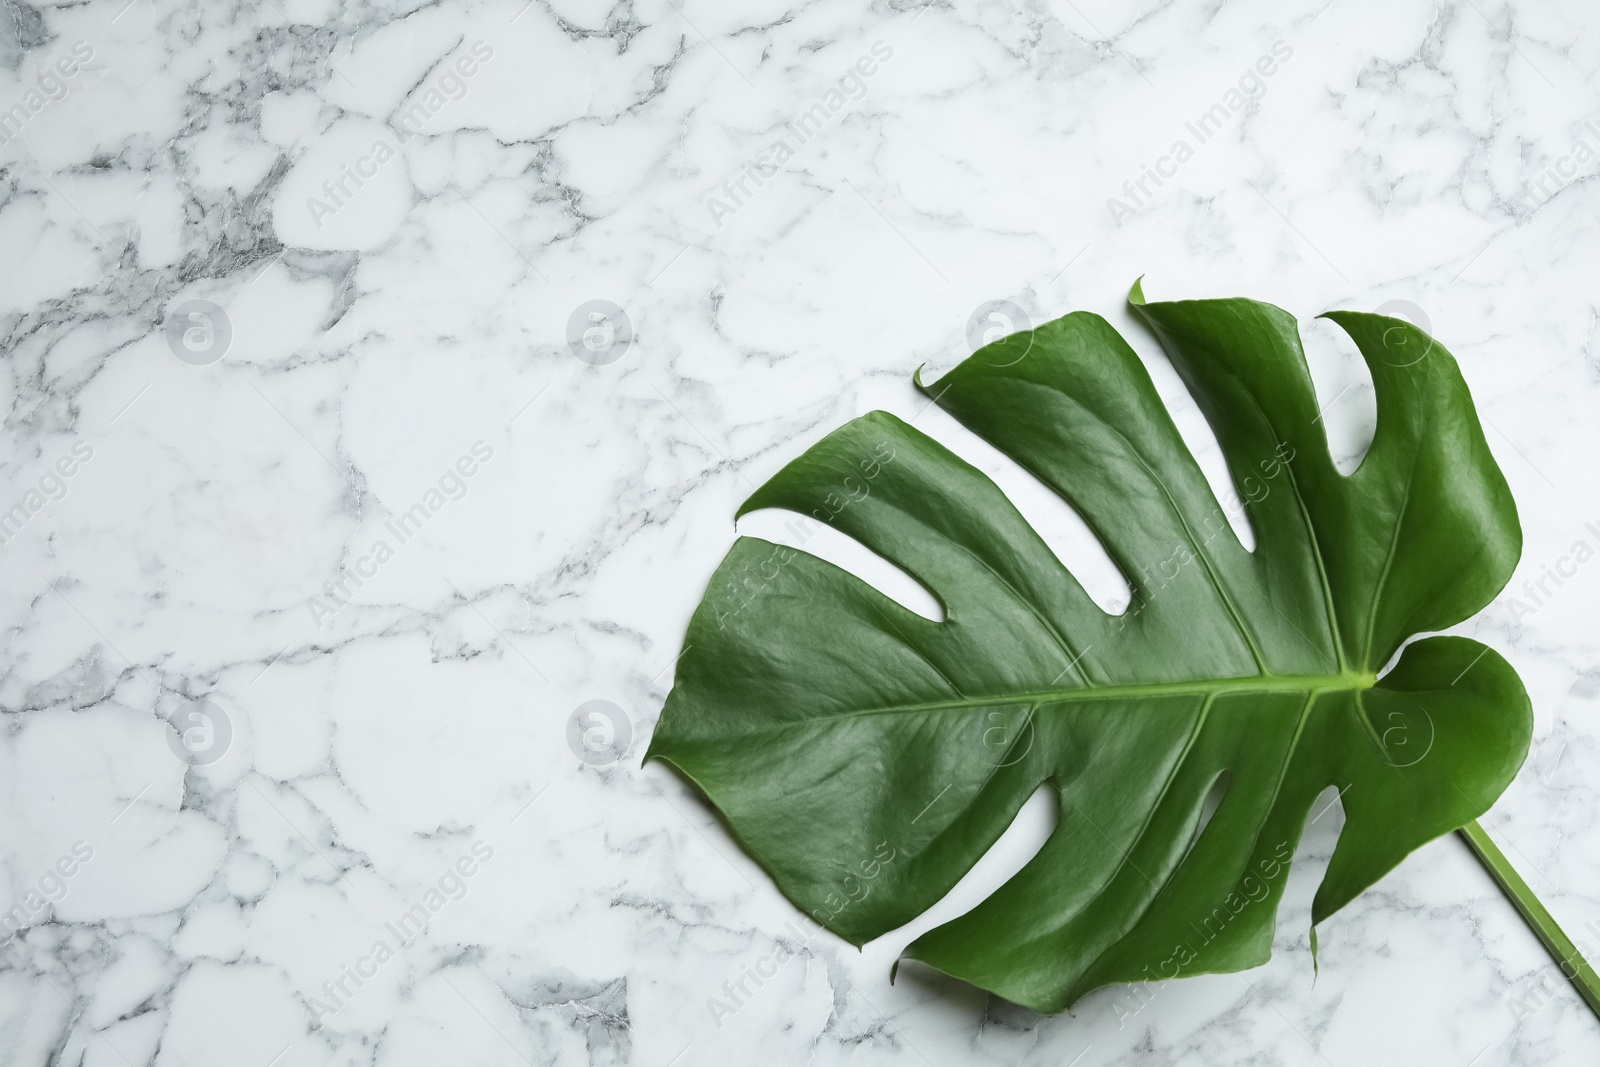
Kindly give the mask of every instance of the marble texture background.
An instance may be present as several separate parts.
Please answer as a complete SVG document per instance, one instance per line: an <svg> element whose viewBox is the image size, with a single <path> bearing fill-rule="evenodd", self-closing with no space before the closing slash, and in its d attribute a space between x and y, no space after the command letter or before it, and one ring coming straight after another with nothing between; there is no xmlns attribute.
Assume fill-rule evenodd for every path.
<svg viewBox="0 0 1600 1067"><path fill-rule="evenodd" d="M1578 1064L1600 1054L1600 1024L1547 969L1543 953L1456 838L1434 842L1321 929L1320 976L1308 951L1309 902L1341 820L1320 818L1301 847L1269 967L1164 985L1147 1005L1103 989L1062 1017L1042 1018L908 968L891 987L887 968L915 931L971 906L1038 845L1040 804L932 917L859 951L797 929L793 910L674 776L639 763L693 605L736 532L730 516L752 487L836 424L876 407L900 413L992 472L1109 604L1118 587L1072 515L912 392L910 371L961 359L975 309L1006 299L1035 321L1083 308L1106 314L1141 352L1218 487L1223 467L1192 402L1122 301L1138 275L1153 299L1251 294L1299 314L1337 452L1352 464L1373 424L1371 386L1323 310L1384 308L1423 321L1460 360L1522 511L1526 554L1507 595L1462 629L1506 654L1530 688L1538 720L1528 765L1484 823L1572 933L1600 945L1600 766L1597 499L1600 45L1579 2L954 2L474 0L459 2L94 0L41 6L10 0L0 10L0 404L4 411L0 707L0 911L16 917L0 942L0 1062L7 1065L704 1064ZM576 708L611 701L619 762L584 763L568 740ZM579 317L593 345L568 344L573 313L599 299L622 309L632 329ZM709 1010L738 981L749 993L730 1017ZM871 580L874 562L822 545ZM782 523L756 514L739 529L774 534Z"/></svg>

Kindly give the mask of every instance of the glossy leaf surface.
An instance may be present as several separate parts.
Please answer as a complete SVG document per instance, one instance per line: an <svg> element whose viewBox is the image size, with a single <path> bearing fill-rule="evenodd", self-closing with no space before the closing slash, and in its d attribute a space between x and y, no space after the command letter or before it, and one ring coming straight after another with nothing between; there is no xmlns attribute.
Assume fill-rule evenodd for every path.
<svg viewBox="0 0 1600 1067"><path fill-rule="evenodd" d="M1314 798L1329 785L1339 788L1347 820L1314 902L1314 923L1335 912L1420 845L1483 814L1521 766L1531 731L1530 705L1515 671L1494 651L1463 637L1411 637L1455 625L1490 602L1521 553L1517 514L1453 357L1405 321L1346 311L1328 315L1361 349L1377 392L1376 436L1357 470L1345 477L1333 466L1293 316L1244 298L1147 304L1136 286L1131 300L1166 350L1214 430L1257 544L1244 549L1133 350L1102 317L1079 312L986 346L924 391L1065 500L1089 523L1133 591L1125 613L1105 613L987 476L899 418L875 411L831 433L763 485L740 509L784 508L829 524L904 570L941 602L946 618L931 622L814 555L747 536L736 541L691 620L678 673L649 750L694 782L790 901L855 945L909 922L945 895L995 841L1041 783L1058 799L1058 826L1035 858L983 903L912 942L905 955L1039 1011L1060 1011L1097 985L1244 969L1267 960L1288 866Z"/></svg>

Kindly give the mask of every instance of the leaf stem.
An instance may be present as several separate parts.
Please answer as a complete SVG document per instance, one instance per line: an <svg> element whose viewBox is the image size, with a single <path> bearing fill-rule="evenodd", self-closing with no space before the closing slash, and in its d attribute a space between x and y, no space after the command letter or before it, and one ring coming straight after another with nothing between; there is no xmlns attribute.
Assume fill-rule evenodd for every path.
<svg viewBox="0 0 1600 1067"><path fill-rule="evenodd" d="M1473 820L1458 830L1476 856L1543 945L1563 975L1568 979L1591 1010L1600 1018L1600 977L1478 822Z"/></svg>

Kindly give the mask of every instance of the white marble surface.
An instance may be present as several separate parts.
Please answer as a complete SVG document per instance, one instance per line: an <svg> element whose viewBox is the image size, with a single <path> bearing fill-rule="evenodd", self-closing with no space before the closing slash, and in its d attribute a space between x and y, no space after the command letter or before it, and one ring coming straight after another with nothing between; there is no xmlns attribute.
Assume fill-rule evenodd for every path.
<svg viewBox="0 0 1600 1067"><path fill-rule="evenodd" d="M795 912L673 776L638 764L690 612L734 533L730 515L749 488L839 422L878 406L899 412L988 467L1091 576L1081 529L910 389L911 369L958 360L974 308L1004 298L1040 320L1083 307L1108 315L1146 355L1214 477L1222 468L1190 401L1122 303L1140 273L1152 298L1245 294L1300 314L1339 451L1353 458L1371 421L1371 392L1323 309L1399 307L1423 318L1461 361L1521 508L1527 548L1508 600L1462 628L1506 653L1532 692L1538 725L1527 767L1485 822L1570 930L1600 945L1600 883L1597 565L1525 591L1582 540L1600 548L1597 306L1600 41L1581 2L1118 4L1085 0L906 3L509 0L383 6L337 0L100 0L40 7L0 6L0 108L13 105L0 155L0 313L4 333L2 506L24 505L2 546L0 905L25 929L0 941L0 1062L7 1065L668 1064L1580 1064L1600 1054L1600 1025L1559 982L1536 995L1544 955L1455 838L1435 842L1322 928L1319 977L1305 935L1310 896L1337 833L1337 812L1311 829L1289 888L1274 962L1256 972L1172 983L1138 1012L1114 989L1047 1019L890 965L909 930L857 951L794 931ZM628 754L611 768L581 763L568 747L568 718L588 700L613 701L632 723ZM585 362L568 347L568 319L593 299L624 308L633 339ZM970 904L1038 837L1034 809L959 895ZM710 1011L726 984L766 970L731 1018ZM184 319L192 300L220 307L231 337ZM1219 128L1202 142L1187 125L1220 103ZM790 125L822 103L803 142Z"/></svg>

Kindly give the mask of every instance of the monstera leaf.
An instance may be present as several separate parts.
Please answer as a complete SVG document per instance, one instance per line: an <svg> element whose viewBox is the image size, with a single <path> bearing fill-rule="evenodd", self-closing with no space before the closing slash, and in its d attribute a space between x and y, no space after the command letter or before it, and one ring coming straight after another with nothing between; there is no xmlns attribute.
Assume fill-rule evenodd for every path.
<svg viewBox="0 0 1600 1067"><path fill-rule="evenodd" d="M979 906L913 941L904 955L1044 1013L1062 1010L1095 986L1249 968L1267 960L1289 862L1316 796L1337 786L1347 820L1314 901L1313 924L1328 917L1424 843L1480 816L1514 777L1531 737L1531 707L1516 673L1490 648L1460 637L1410 637L1463 622L1505 584L1521 551L1518 517L1453 357L1412 324L1367 313L1328 313L1363 353L1377 394L1376 434L1358 470L1345 477L1333 466L1293 316L1245 298L1146 304L1137 285L1129 299L1157 336L1215 431L1256 543L1242 546L1134 352L1102 317L1079 312L985 346L924 392L1033 475L1085 518L1133 591L1120 615L1102 611L988 477L897 417L877 411L844 425L785 467L740 509L784 508L829 524L909 573L941 603L946 618L931 622L814 555L747 536L736 541L691 620L678 673L649 750L695 783L790 901L857 946L908 922L943 897L990 847L1041 783L1057 800L1058 826L1027 866Z"/></svg>

